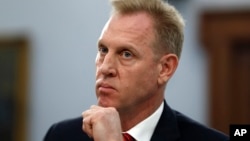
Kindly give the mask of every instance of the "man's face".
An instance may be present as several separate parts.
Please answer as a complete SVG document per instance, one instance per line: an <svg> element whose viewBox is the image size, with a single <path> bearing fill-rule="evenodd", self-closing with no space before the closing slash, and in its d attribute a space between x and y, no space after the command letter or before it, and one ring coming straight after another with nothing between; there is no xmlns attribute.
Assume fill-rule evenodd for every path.
<svg viewBox="0 0 250 141"><path fill-rule="evenodd" d="M104 28L98 43L98 53L96 59L96 93L98 101L98 105L105 107L115 107L118 111L125 110L138 106L141 106L146 104L150 104L150 101L154 100L157 90L157 80L159 73L157 69L157 61L153 60L155 56L152 49L152 42L154 39L154 35L151 18L144 13L136 13L138 14L124 15L114 14Z"/></svg>

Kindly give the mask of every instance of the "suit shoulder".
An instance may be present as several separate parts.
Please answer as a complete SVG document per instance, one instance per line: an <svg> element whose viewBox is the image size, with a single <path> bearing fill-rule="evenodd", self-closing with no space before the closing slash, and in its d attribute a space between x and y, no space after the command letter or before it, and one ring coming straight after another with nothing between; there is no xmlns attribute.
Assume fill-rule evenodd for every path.
<svg viewBox="0 0 250 141"><path fill-rule="evenodd" d="M59 128L63 130L67 130L71 129L70 130L74 129L78 129L80 128L81 130L82 122L82 117L79 117L75 118L64 120L54 124L53 126L56 126L54 127Z"/></svg>
<svg viewBox="0 0 250 141"><path fill-rule="evenodd" d="M218 141L225 141L229 140L228 136L221 132L214 129L208 127L199 123L188 117L176 111L175 112L175 113L179 129L182 137L188 138L192 138L194 140L192 141L205 140L211 141L209 140Z"/></svg>
<svg viewBox="0 0 250 141"><path fill-rule="evenodd" d="M44 141L70 141L74 140L75 141L79 141L85 139L89 139L87 135L82 131L82 117L76 117L78 118L69 119L61 121L52 125L49 129L45 136Z"/></svg>

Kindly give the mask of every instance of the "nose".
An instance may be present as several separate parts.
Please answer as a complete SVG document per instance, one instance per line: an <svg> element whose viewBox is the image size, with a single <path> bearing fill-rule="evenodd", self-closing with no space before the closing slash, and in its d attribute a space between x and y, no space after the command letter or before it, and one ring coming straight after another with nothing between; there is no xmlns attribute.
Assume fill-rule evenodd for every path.
<svg viewBox="0 0 250 141"><path fill-rule="evenodd" d="M109 54L107 54L103 57L97 56L96 63L97 69L97 73L100 73L104 75L105 76L113 77L117 75L116 64L115 57L111 54L107 53Z"/></svg>

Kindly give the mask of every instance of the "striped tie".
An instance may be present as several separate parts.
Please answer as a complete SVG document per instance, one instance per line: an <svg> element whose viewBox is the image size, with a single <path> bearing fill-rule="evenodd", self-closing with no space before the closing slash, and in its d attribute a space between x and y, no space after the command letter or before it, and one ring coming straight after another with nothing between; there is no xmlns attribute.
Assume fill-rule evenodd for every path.
<svg viewBox="0 0 250 141"><path fill-rule="evenodd" d="M123 137L124 141L135 141L135 140L132 136L127 133L123 133Z"/></svg>

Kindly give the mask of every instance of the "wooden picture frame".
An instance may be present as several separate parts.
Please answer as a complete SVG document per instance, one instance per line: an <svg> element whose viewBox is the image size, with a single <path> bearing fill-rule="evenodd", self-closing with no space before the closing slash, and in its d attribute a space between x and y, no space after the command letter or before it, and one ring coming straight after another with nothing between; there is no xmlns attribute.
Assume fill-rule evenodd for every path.
<svg viewBox="0 0 250 141"><path fill-rule="evenodd" d="M250 9L240 9L233 11L206 11L201 15L200 28L200 41L208 53L209 65L209 78L210 118L210 123L212 127L224 132L224 133L229 134L229 128L230 124L250 124L250 86L249 88L250 80L250 27L249 29L250 21Z"/></svg>
<svg viewBox="0 0 250 141"><path fill-rule="evenodd" d="M0 126L0 133L1 141L26 141L27 128L26 124L27 114L27 83L28 77L27 79L28 62L27 64L28 58L28 40L24 36L18 37L5 37L0 36Z"/></svg>

